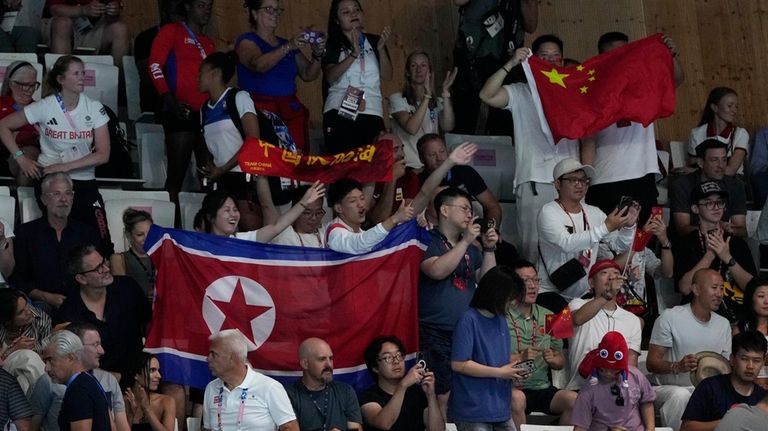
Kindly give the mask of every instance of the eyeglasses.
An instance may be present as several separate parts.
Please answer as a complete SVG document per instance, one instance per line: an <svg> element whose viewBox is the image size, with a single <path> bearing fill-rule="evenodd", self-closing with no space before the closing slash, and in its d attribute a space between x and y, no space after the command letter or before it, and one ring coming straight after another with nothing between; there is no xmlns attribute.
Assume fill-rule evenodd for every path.
<svg viewBox="0 0 768 431"><path fill-rule="evenodd" d="M540 283L542 279L537 277L535 278L525 278L521 280L527 285L528 284L536 285L540 284Z"/></svg>
<svg viewBox="0 0 768 431"><path fill-rule="evenodd" d="M325 216L326 212L326 211L322 209L314 211L310 210L306 210L301 213L301 215L310 218L321 218Z"/></svg>
<svg viewBox="0 0 768 431"><path fill-rule="evenodd" d="M473 212L473 210L471 206L458 205L454 204L443 204L446 206L460 208L464 213L469 214L471 215Z"/></svg>
<svg viewBox="0 0 768 431"><path fill-rule="evenodd" d="M404 358L401 352L398 352L393 355L391 354L386 354L379 358L379 360L389 364L402 362Z"/></svg>
<svg viewBox="0 0 768 431"><path fill-rule="evenodd" d="M89 273L98 272L102 272L105 268L108 272L109 270L109 263L106 258L103 258L102 262L96 267L92 269L87 271L83 271L78 273L80 275L84 275Z"/></svg>
<svg viewBox="0 0 768 431"><path fill-rule="evenodd" d="M277 16L281 15L284 11L284 8L278 8L270 6L265 6L267 7L261 7L256 9L259 10L265 10L268 14Z"/></svg>
<svg viewBox="0 0 768 431"><path fill-rule="evenodd" d="M725 208L725 207L727 203L724 199L718 199L720 200L716 200L700 202L699 201L698 205L703 206L708 210L712 210L716 208L719 209Z"/></svg>
<svg viewBox="0 0 768 431"><path fill-rule="evenodd" d="M591 182L591 179L587 177L573 178L562 177L560 181L566 181L572 183L570 184L589 186Z"/></svg>
<svg viewBox="0 0 768 431"><path fill-rule="evenodd" d="M64 190L66 191L61 191L47 192L43 194L48 197L58 199L62 197L71 198L74 196L75 192L72 190Z"/></svg>
<svg viewBox="0 0 768 431"><path fill-rule="evenodd" d="M611 395L617 396L616 397L615 402L616 406L624 406L625 402L618 384L613 384L610 389L611 391Z"/></svg>
<svg viewBox="0 0 768 431"><path fill-rule="evenodd" d="M12 84L22 90L27 91L35 91L41 86L40 82L28 83L21 82L17 81L11 81L11 85Z"/></svg>
<svg viewBox="0 0 768 431"><path fill-rule="evenodd" d="M102 346L101 340L97 342L91 343L83 343L83 346L91 346L97 349Z"/></svg>

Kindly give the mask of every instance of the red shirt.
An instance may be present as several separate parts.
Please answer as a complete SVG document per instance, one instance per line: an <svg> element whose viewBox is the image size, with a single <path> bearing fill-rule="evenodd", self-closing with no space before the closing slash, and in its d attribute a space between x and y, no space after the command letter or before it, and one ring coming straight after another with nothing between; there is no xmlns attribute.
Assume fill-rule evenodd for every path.
<svg viewBox="0 0 768 431"><path fill-rule="evenodd" d="M174 94L178 101L188 104L194 110L199 111L208 96L204 93L199 92L197 86L198 71L204 57L194 40L183 23L173 23L162 26L152 44L149 60L149 74L158 93L162 95L170 91ZM215 51L215 45L212 40L202 33L195 35L206 56Z"/></svg>
<svg viewBox="0 0 768 431"><path fill-rule="evenodd" d="M413 200L420 190L420 186L418 176L414 173L412 169L407 169L404 176L397 180L395 187L395 192L390 213L394 215L400 206L400 205L403 200ZM384 183L377 183L374 192L374 198L379 199L383 191Z"/></svg>
<svg viewBox="0 0 768 431"><path fill-rule="evenodd" d="M39 135L33 124L28 124L14 131L18 133L16 135L16 142L18 147L29 146L34 146L38 148L40 147L38 139ZM11 96L2 96L0 99L0 119L4 118L9 115L17 111L14 100ZM23 107L19 106L19 110L23 110Z"/></svg>

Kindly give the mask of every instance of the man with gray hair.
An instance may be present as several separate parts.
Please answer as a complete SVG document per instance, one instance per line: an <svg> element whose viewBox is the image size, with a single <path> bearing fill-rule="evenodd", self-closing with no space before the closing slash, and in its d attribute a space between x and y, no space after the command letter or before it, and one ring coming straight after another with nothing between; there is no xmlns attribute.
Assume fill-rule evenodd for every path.
<svg viewBox="0 0 768 431"><path fill-rule="evenodd" d="M15 265L11 281L19 289L25 292L35 301L35 305L49 313L60 306L66 297L75 293L68 285L69 279L66 275L62 264L65 253L74 246L85 244L99 244L101 249L107 256L111 255L111 244L107 245L103 243L97 230L93 227L70 218L74 196L72 179L65 173L55 173L44 177L41 186L41 200L44 207L44 217L25 223L18 227L14 243L14 251Z"/></svg>
<svg viewBox="0 0 768 431"><path fill-rule="evenodd" d="M204 398L203 429L207 431L214 429L276 429L280 431L299 431L299 426L285 390L277 381L253 370L247 362L247 345L245 337L236 329L227 329L209 336L210 345L207 361L211 372L217 378L207 385Z"/></svg>
<svg viewBox="0 0 768 431"><path fill-rule="evenodd" d="M108 400L104 391L94 376L87 372L82 360L84 347L79 337L70 331L63 330L56 332L47 338L44 344L43 355L43 360L46 365L45 370L54 382L67 385L58 420L59 427L62 431L77 430L106 430L111 429Z"/></svg>
<svg viewBox="0 0 768 431"><path fill-rule="evenodd" d="M308 338L301 343L299 349L299 358L303 373L301 379L286 387L287 392L292 404L302 430L310 431L319 430L362 430L362 416L356 395L353 388L346 383L333 381L333 354L330 346L324 340L317 338Z"/></svg>

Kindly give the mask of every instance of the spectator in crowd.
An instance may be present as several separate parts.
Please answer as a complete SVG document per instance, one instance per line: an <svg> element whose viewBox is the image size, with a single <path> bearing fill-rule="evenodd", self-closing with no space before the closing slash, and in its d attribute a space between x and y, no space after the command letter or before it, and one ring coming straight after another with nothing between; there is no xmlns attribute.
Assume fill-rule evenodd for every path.
<svg viewBox="0 0 768 431"><path fill-rule="evenodd" d="M538 22L538 2L534 0L519 0L507 2L504 7L499 7L494 3L475 0L454 0L454 4L459 7L460 20L453 56L454 64L458 70L456 81L456 132L466 134L484 134L511 135L509 116L506 112L497 109L487 109L480 101L487 102L482 96L478 100L478 93L486 80L503 65L505 60L518 48L523 46L525 32L532 33L536 30ZM515 139L516 146L523 143ZM489 105L493 108L500 108L499 106ZM514 122L516 128L518 123L516 118ZM523 74L518 73L516 79Z"/></svg>
<svg viewBox="0 0 768 431"><path fill-rule="evenodd" d="M0 52L9 52L32 53L37 52L37 46L41 40L40 25L45 0L16 0L14 1L4 2L0 8L0 12L6 13L9 12L15 13L11 30L7 32L5 31L0 31Z"/></svg>
<svg viewBox="0 0 768 431"><path fill-rule="evenodd" d="M67 296L76 292L71 287L63 263L66 252L76 246L87 244L101 244L100 251L106 254L111 247L102 242L95 228L77 220L69 218L72 208L74 193L72 180L68 174L60 172L48 175L41 181L41 198L46 214L40 218L18 226L14 254L16 264L11 281L34 301L36 306L44 311L49 312L59 307Z"/></svg>
<svg viewBox="0 0 768 431"><path fill-rule="evenodd" d="M15 61L7 66L7 71L0 90L0 119L23 109L34 101L33 95L40 85L35 67L31 63L24 61ZM17 146L29 160L36 161L40 153L39 135L33 124L28 124L18 129L13 131ZM26 176L20 169L15 157L8 157L8 163L9 171L16 179L18 185L25 186L31 184L31 178Z"/></svg>
<svg viewBox="0 0 768 431"><path fill-rule="evenodd" d="M258 117L252 100L248 92L235 90L228 86L234 75L238 61L234 51L213 53L204 60L199 70L198 89L210 97L201 108L201 119L206 146L213 157L202 169L202 173L208 181L215 183L214 189L223 189L235 195L241 214L241 223L243 230L254 230L260 226L261 218L255 202L255 188L249 174L243 173L238 163L238 156L246 137L260 137Z"/></svg>
<svg viewBox="0 0 768 431"><path fill-rule="evenodd" d="M660 258L650 249L646 247L639 251L635 251L633 247L623 252L617 252L611 249L610 245L606 243L601 243L598 252L598 259L611 259L624 269L627 279L621 291L625 302L616 302L621 306L639 306L647 308L649 300L648 290L646 284L646 277L656 280L673 278L674 261L671 243L667 236L667 228L663 220L662 214L652 214L646 222L643 228L644 233L650 233L659 241L661 252ZM639 241L639 236L633 241Z"/></svg>
<svg viewBox="0 0 768 431"><path fill-rule="evenodd" d="M651 335L647 360L647 368L653 374L650 379L655 386L656 396L655 406L660 416L662 425L676 429L680 429L683 412L694 389L690 377L690 371L695 370L698 364L697 352L711 351L727 357L731 354L731 330L728 320L714 313L719 307L722 300L723 280L717 271L709 269L699 269L693 277L692 291L694 296L691 303L665 310L655 322Z"/></svg>
<svg viewBox="0 0 768 431"><path fill-rule="evenodd" d="M394 132L404 144L404 153L406 166L410 168L419 169L423 166L417 150L417 143L421 136L428 133L450 132L454 126L455 120L450 90L458 72L456 68L448 72L441 86L441 97L434 96L434 73L431 60L426 51L416 50L409 54L405 62L405 81L402 92L398 92L389 96L389 111L394 121L392 125Z"/></svg>
<svg viewBox="0 0 768 431"><path fill-rule="evenodd" d="M235 49L240 59L237 69L239 87L253 95L257 107L277 114L285 123L298 149L305 154L309 154L309 112L296 96L296 76L306 82L313 81L319 77L326 43L325 35L307 28L288 40L276 35L280 17L284 11L279 0L248 0L243 4L247 9L251 31L240 35L235 42ZM311 52L309 56L300 49L310 46Z"/></svg>
<svg viewBox="0 0 768 431"><path fill-rule="evenodd" d="M247 354L247 344L243 335L237 329L228 329L209 336L210 345L207 361L212 374L217 378L208 384L205 391L203 421L203 429L207 431L238 428L249 429L276 429L280 431L299 431L299 425L285 390L277 381L253 370L248 363Z"/></svg>
<svg viewBox="0 0 768 431"><path fill-rule="evenodd" d="M237 232L240 215L235 198L230 192L223 190L218 190L208 193L204 199L202 207L205 215L204 220L205 232L219 236L233 236L241 239L267 243L277 236L300 217L306 207L317 201L321 201L325 193L324 186L316 182L307 189L301 200L288 211L277 219L274 223L268 224L257 230L242 232ZM267 182L265 177L260 177L259 181Z"/></svg>
<svg viewBox="0 0 768 431"><path fill-rule="evenodd" d="M497 199L474 168L467 166L450 166L450 170L439 177L441 181L440 185L445 185L463 190L468 193L471 197L482 205L484 218L494 220L497 227L501 226L502 213L500 204ZM450 158L447 146L443 139L437 134L430 133L422 136L417 144L417 149L421 160L424 164L424 168L419 175L419 179L422 184Z"/></svg>
<svg viewBox="0 0 768 431"><path fill-rule="evenodd" d="M79 322L66 326L66 330L71 332L78 336L83 345L83 349L81 357L83 366L86 372L91 374L98 382L109 404L110 416L113 429L121 431L128 431L130 428L126 413L126 407L125 403L118 380L112 373L100 369L100 362L101 358L105 353L98 330L95 325L85 322ZM60 395L63 396L63 390Z"/></svg>
<svg viewBox="0 0 768 431"><path fill-rule="evenodd" d="M454 173L473 169L468 166L477 150L477 145L465 142L458 146L446 157L441 157L439 163L433 164L429 173L421 177L406 167L402 141L396 135L386 134L379 139L392 139L395 162L393 169L393 181L377 184L373 196L374 203L370 211L370 223L378 223L395 213L401 203L411 206L416 214L420 214L428 207L435 189ZM494 222L494 227L499 225Z"/></svg>
<svg viewBox="0 0 768 431"><path fill-rule="evenodd" d="M714 429L728 410L735 404L755 405L768 394L766 390L756 384L755 380L764 363L768 345L764 335L755 331L747 331L733 336L730 363L732 369L731 373L712 376L701 381L696 387L692 394L682 417L682 431L692 431L706 429Z"/></svg>
<svg viewBox="0 0 768 431"><path fill-rule="evenodd" d="M210 19L213 0L181 0L181 6L185 13L184 19L178 22L169 23L162 27L153 41L149 59L149 72L156 90L161 98L160 121L165 132L168 167L165 188L169 193L172 202L176 203L176 226L180 225L180 214L178 197L194 150L197 164L202 167L208 158L202 140L199 112L207 98L206 94L198 90L196 75L189 71L198 71L203 60L215 50L214 42L202 32Z"/></svg>
<svg viewBox="0 0 768 431"><path fill-rule="evenodd" d="M481 226L475 223L469 196L463 191L453 188L448 188L438 193L434 200L434 206L438 214L438 225L430 231L431 242L424 255L420 267L418 292L419 308L419 329L420 351L424 352L426 362L435 373L437 395L445 413L452 380L451 363L452 341L457 323L469 308L479 279L496 265L495 251L499 236L493 228L481 234ZM480 248L474 242L479 238Z"/></svg>
<svg viewBox="0 0 768 431"><path fill-rule="evenodd" d="M144 352L140 352L133 359L131 365L133 369L129 371L127 387L125 396L127 416L132 427L148 428L154 431L174 431L174 424L176 419L175 404L171 397L157 392L161 381L160 364L158 360L154 355ZM129 383L131 374L133 378L133 384Z"/></svg>
<svg viewBox="0 0 768 431"><path fill-rule="evenodd" d="M132 354L142 350L146 326L151 318L150 304L139 286L130 277L114 276L110 273L108 261L91 245L82 245L71 249L65 261L68 273L75 278L80 294L68 296L58 311L58 322L86 322L95 326L100 334L105 353L101 360L101 368L114 373L118 376L124 374L128 366L128 361Z"/></svg>
<svg viewBox="0 0 768 431"><path fill-rule="evenodd" d="M96 53L109 53L113 58L115 66L121 67L123 57L129 53L130 45L127 23L121 18L122 2L118 0L46 0L46 6L43 13L44 17L42 31L43 41L49 45L53 53L62 54L71 54L73 49L84 47L94 49Z"/></svg>
<svg viewBox="0 0 768 431"><path fill-rule="evenodd" d="M448 408L449 416L454 420L459 431L490 429L505 431L514 431L516 428L511 416L510 406L512 402L512 382L526 378L527 371L511 362L511 351L505 315L508 303L523 296L524 284L511 268L497 265L482 276L467 310L458 321L453 336L451 355L452 385Z"/></svg>
<svg viewBox="0 0 768 431"><path fill-rule="evenodd" d="M405 349L400 339L394 336L383 336L375 339L369 344L364 353L364 359L369 372L374 380L375 384L360 394L359 400L365 427L371 430L412 431L414 430L439 431L445 430L445 420L441 412L435 392L435 377L422 360L407 371L404 354Z"/></svg>
<svg viewBox="0 0 768 431"><path fill-rule="evenodd" d="M76 334L69 331L64 330L53 333L46 341L44 349L43 358L46 365L46 371L55 383L66 384L67 388L62 401L60 412L58 416L58 425L61 430L70 430L87 429L100 430L111 429L111 423L109 409L109 404L104 392L96 378L88 372L83 362L83 344Z"/></svg>
<svg viewBox="0 0 768 431"><path fill-rule="evenodd" d="M538 254L541 258L539 262L538 273L547 275L542 280L537 303L558 314L570 300L582 297L590 287L586 276L597 259L598 246L601 241L610 244L612 249L622 252L630 247L634 234L634 228L637 218L637 208L633 205L623 208L616 207L607 217L599 208L582 203L595 171L591 166L581 164L577 160L568 158L562 160L555 165L553 172L558 198L542 207L537 220L539 236Z"/></svg>
<svg viewBox="0 0 768 431"><path fill-rule="evenodd" d="M344 178L332 184L329 189L328 202L336 217L328 227L325 234L328 248L338 252L353 254L361 254L369 251L383 240L394 227L413 218L415 214L414 208L409 204L403 202L395 213L368 230L362 230L362 226L365 222L368 209L362 184L352 179Z"/></svg>
<svg viewBox="0 0 768 431"><path fill-rule="evenodd" d="M606 213L612 210L624 195L630 196L641 205L639 221L644 224L650 214L651 207L656 205L658 194L656 186L656 175L660 175L656 149L655 133L653 123L646 127L638 123L623 120L609 126L591 137L582 138L581 153L581 162L595 166L596 175L592 180L593 186L587 194L587 203L598 207ZM619 32L609 32L601 36L598 42L598 50L601 54L626 45L629 40L627 35ZM684 79L683 67L677 58L677 50L674 41L668 36L664 36L664 42L672 56L674 84L679 87Z"/></svg>
<svg viewBox="0 0 768 431"><path fill-rule="evenodd" d="M556 143L545 134L541 127L541 123L537 115L532 94L527 83L514 83L502 85L512 69L517 66L531 54L556 66L562 66L563 41L553 35L542 35L534 41L531 49L520 47L514 53L486 82L480 92L480 98L491 107L505 109L511 113L514 125L515 173L514 181L516 201L516 211L515 218L517 240L515 245L525 259L534 262L539 260L537 249L538 238L537 216L542 207L556 198L556 190L549 173L559 161L568 158L578 159L579 144L577 140L563 139Z"/></svg>
<svg viewBox="0 0 768 431"><path fill-rule="evenodd" d="M513 392L513 413L517 425L524 423L525 414L535 411L559 416L559 423L565 425L571 424L570 418L577 393L569 390L561 390L552 385L548 370L562 370L566 364L566 358L563 352L563 342L542 331L546 326L546 316L553 313L536 303L540 279L534 265L530 262L518 259L511 267L522 281L525 287L523 297L508 305L506 315L511 341L511 352L513 356L513 362L530 360L534 361L535 371L518 383L525 398L516 400L517 391ZM517 403L521 401L526 405L523 409L515 407Z"/></svg>
<svg viewBox="0 0 768 431"><path fill-rule="evenodd" d="M588 300L580 298L573 299L569 304L575 331L569 345L568 355L571 366L571 379L566 388L573 390L578 390L584 387L584 381L578 372L578 366L587 354L598 346L601 335L611 331L616 331L620 333L629 347L627 358L629 364L636 368L641 349L642 329L641 321L638 317L618 306L616 302L616 295L621 289L626 280L621 274L621 269L615 261L608 259L597 261L591 268L589 274L589 283L593 298Z"/></svg>
<svg viewBox="0 0 768 431"><path fill-rule="evenodd" d="M42 353L42 342L51 332L51 319L46 313L33 306L23 292L13 289L2 288L0 292L0 362L6 359L13 352L19 350L33 350L38 353Z"/></svg>
<svg viewBox="0 0 768 431"><path fill-rule="evenodd" d="M362 431L362 419L357 397L353 388L345 383L333 380L333 353L330 346L324 341L318 338L308 338L299 345L299 362L302 369L302 378L285 388L299 424L301 430L333 429ZM323 400L323 406L322 411L318 406L319 400Z"/></svg>
<svg viewBox="0 0 768 431"><path fill-rule="evenodd" d="M698 145L709 139L714 139L726 143L728 160L725 169L725 175L730 176L743 173L743 164L749 151L749 134L744 128L735 126L735 119L738 112L738 96L734 89L726 87L714 87L709 94L698 126L690 131L687 150L689 157L695 161Z"/></svg>
<svg viewBox="0 0 768 431"><path fill-rule="evenodd" d="M16 264L15 261L13 239L15 236L11 223L0 217L0 288L9 286L7 280L12 276Z"/></svg>
<svg viewBox="0 0 768 431"><path fill-rule="evenodd" d="M746 195L744 183L732 177L725 176L725 170L728 162L727 157L727 144L715 139L708 139L696 146L699 170L678 178L670 182L670 207L674 228L678 235L684 235L696 231L698 224L698 214L692 211L696 202L691 199L694 191L701 183L713 181L729 196L727 210L722 212L723 228L729 233L737 236L746 237Z"/></svg>
<svg viewBox="0 0 768 431"><path fill-rule="evenodd" d="M735 323L741 314L745 287L756 272L755 264L748 246L744 240L727 232L723 227L721 220L729 201L729 194L713 181L700 183L691 193L691 211L698 216L698 225L697 229L679 238L674 244L673 253L675 254L674 271L678 289L683 295L690 295L692 279L698 270L704 268L711 268L719 272L727 283L724 287L722 308L718 312Z"/></svg>
<svg viewBox="0 0 768 431"><path fill-rule="evenodd" d="M35 429L32 423L32 419L33 413L29 403L22 390L15 378L5 370L0 369L0 423L5 424L11 424L18 431L31 431Z"/></svg>
<svg viewBox="0 0 768 431"><path fill-rule="evenodd" d="M272 239L271 243L304 247L325 248L325 240L322 234L326 229L321 225L326 212L324 208L322 199L318 199L303 206L303 210L297 219L280 233ZM273 203L271 193L267 178L260 176L257 180L257 192L265 225L273 224L281 215ZM303 185L292 190L292 205L297 206L311 185Z"/></svg>
<svg viewBox="0 0 768 431"><path fill-rule="evenodd" d="M746 404L739 404L731 407L716 427L714 431L752 431L764 425L768 419L768 394L754 406Z"/></svg>
<svg viewBox="0 0 768 431"><path fill-rule="evenodd" d="M103 105L84 94L84 63L79 58L67 55L58 58L46 76L46 82L51 94L40 101L26 106L23 111L13 113L0 121L0 138L26 176L37 179L49 174L61 172L68 173L72 180L75 194L72 204L72 217L96 228L104 242L110 242L103 200L95 180L95 167L108 161L110 153L110 139L107 124L109 118ZM41 153L36 161L27 157L17 144L12 131L21 128L30 123L40 130Z"/></svg>
<svg viewBox="0 0 768 431"><path fill-rule="evenodd" d="M183 0L157 0L158 8L159 22L156 24L138 33L133 40L133 54L140 81L139 94L141 112L150 112L155 113L157 119L160 116L156 113L160 107L160 98L153 85L151 76L149 72L149 59L152 44L158 33L161 27L169 23L180 21L184 19L185 11L183 5Z"/></svg>
<svg viewBox="0 0 768 431"><path fill-rule="evenodd" d="M734 330L734 334L746 331L757 331L768 337L768 280L761 277L754 277L747 283L744 295L743 309L744 311Z"/></svg>
<svg viewBox="0 0 768 431"><path fill-rule="evenodd" d="M155 269L153 263L144 249L144 244L149 230L154 221L147 211L128 208L123 214L124 235L128 242L128 248L125 252L113 254L110 258L110 268L113 276L127 276L133 279L139 285L151 304L154 302L155 288L154 284L155 276Z"/></svg>
<svg viewBox="0 0 768 431"><path fill-rule="evenodd" d="M642 431L655 429L655 418L653 404L656 395L648 380L636 366L631 364L629 351L626 341L621 333L616 331L609 331L603 336L596 349L592 350L581 362L578 369L583 378L589 377L589 382L580 391L573 410L572 421L576 431L597 430L607 429L612 430Z"/></svg>
<svg viewBox="0 0 768 431"><path fill-rule="evenodd" d="M370 143L384 128L381 80L390 81L393 72L390 57L386 45L391 33L389 26L385 26L380 36L363 32L364 18L362 8L358 0L332 0L329 13L327 49L322 61L325 84L327 88L323 110L323 123L326 151L331 154L344 152Z"/></svg>

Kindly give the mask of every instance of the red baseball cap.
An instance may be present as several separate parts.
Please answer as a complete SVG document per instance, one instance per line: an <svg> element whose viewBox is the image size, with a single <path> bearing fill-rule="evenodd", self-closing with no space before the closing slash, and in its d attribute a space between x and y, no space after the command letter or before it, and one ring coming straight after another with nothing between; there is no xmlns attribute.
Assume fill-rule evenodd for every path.
<svg viewBox="0 0 768 431"><path fill-rule="evenodd" d="M603 259L597 261L589 270L588 278L592 278L596 274L601 271L608 268L613 268L621 272L622 270L620 266L613 260L609 259Z"/></svg>

